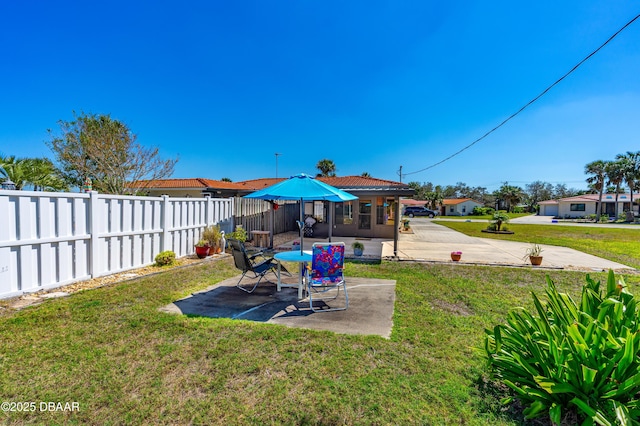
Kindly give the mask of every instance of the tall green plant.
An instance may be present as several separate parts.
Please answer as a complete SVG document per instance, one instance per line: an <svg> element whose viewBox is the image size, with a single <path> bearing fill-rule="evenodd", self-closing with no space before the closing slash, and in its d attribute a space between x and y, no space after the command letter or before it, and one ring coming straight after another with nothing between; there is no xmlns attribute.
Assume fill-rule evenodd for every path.
<svg viewBox="0 0 640 426"><path fill-rule="evenodd" d="M569 295L558 292L554 283L547 277L547 302L543 303L533 294L537 317L522 308L509 313L507 323L486 331L485 349L493 375L516 392L517 396L527 407L524 413L527 418L534 418L547 412L554 424L560 424L564 414L573 409L585 419L583 425L600 424L640 425L640 329L639 312L636 301L621 279L617 283L614 273L610 270L605 289L601 291L600 284L587 275L580 302L576 304Z"/></svg>

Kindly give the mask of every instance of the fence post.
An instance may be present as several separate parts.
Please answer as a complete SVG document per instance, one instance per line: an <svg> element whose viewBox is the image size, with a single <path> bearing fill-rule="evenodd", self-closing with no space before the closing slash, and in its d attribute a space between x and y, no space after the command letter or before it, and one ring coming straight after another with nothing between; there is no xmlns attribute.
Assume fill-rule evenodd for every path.
<svg viewBox="0 0 640 426"><path fill-rule="evenodd" d="M90 222L90 260L91 264L89 274L93 278L97 277L101 268L100 269L100 264L102 257L99 252L99 212L98 197L99 193L96 191L90 191L89 205L88 208L89 209L88 214Z"/></svg>
<svg viewBox="0 0 640 426"><path fill-rule="evenodd" d="M214 215L213 208L213 202L212 198L210 194L205 194L206 203L205 214L205 227L209 226L209 224L212 224L213 216Z"/></svg>
<svg viewBox="0 0 640 426"><path fill-rule="evenodd" d="M170 204L168 195L162 195L163 202L162 205L162 214L163 212L162 225L163 230L162 237L162 244L161 251L171 250L169 246L170 240L169 223L170 225L169 216Z"/></svg>

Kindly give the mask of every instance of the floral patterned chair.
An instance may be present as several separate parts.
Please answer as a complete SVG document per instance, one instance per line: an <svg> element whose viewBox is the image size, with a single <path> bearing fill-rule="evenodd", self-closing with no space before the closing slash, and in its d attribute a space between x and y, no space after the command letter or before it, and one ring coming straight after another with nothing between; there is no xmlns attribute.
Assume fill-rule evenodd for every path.
<svg viewBox="0 0 640 426"><path fill-rule="evenodd" d="M311 310L315 312L326 312L347 309L349 303L347 290L343 272L344 263L345 243L314 243L312 249L312 262L311 267L307 269L307 275L306 280L310 306ZM324 302L337 299L340 293L340 287L343 287L345 300L344 306L336 307L331 307ZM318 302L322 302L322 307L314 306L314 301ZM333 297L323 296L326 294L333 295Z"/></svg>

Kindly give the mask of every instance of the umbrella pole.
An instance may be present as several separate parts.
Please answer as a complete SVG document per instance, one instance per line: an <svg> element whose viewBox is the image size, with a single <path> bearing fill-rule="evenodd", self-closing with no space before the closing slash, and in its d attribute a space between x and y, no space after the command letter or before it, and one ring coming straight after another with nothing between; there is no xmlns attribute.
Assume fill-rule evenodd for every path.
<svg viewBox="0 0 640 426"><path fill-rule="evenodd" d="M303 252L304 230L304 202L302 198L300 200L300 221L299 225L300 237L300 255L302 256Z"/></svg>
<svg viewBox="0 0 640 426"><path fill-rule="evenodd" d="M328 213L329 223L328 242L332 242L332 238L333 220L334 204L333 202L329 202L329 209Z"/></svg>
<svg viewBox="0 0 640 426"><path fill-rule="evenodd" d="M274 249L274 242L273 244L274 238L274 231L275 225L274 227L275 221L275 208L274 210L275 201L273 201L269 204L271 204L271 208L270 233L270 240L269 244L271 249Z"/></svg>

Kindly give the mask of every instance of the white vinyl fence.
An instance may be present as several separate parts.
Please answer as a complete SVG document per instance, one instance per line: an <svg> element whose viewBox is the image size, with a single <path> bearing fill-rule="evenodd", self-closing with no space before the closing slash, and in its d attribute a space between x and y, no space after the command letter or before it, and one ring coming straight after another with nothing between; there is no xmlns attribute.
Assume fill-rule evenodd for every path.
<svg viewBox="0 0 640 426"><path fill-rule="evenodd" d="M233 199L149 197L118 196L93 192L86 194L0 190L0 299L64 285L152 264L160 251L171 250L181 257L192 253L204 227L211 224L219 224L222 230L229 233L234 229Z"/></svg>

